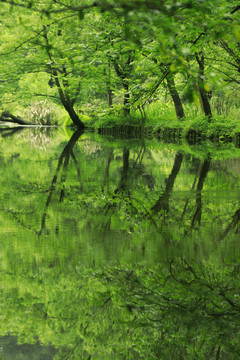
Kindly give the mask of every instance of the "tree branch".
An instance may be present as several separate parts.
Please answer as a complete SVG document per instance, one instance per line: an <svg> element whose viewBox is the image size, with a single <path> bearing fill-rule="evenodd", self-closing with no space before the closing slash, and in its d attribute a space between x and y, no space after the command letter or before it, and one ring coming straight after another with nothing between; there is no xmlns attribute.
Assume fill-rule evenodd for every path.
<svg viewBox="0 0 240 360"><path fill-rule="evenodd" d="M239 9L240 11L240 5L236 6L230 13L231 15L238 11Z"/></svg>

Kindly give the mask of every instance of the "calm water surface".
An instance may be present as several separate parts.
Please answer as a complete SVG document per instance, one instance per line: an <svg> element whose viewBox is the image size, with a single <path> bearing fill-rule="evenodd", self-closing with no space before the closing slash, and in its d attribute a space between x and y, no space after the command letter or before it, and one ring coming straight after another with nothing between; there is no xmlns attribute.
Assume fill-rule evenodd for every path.
<svg viewBox="0 0 240 360"><path fill-rule="evenodd" d="M0 324L0 358L11 359L210 359L237 359L239 355L240 305L239 288L240 152L232 143L217 147L209 143L193 146L160 143L156 140L116 140L88 134L25 130L9 136L2 136L0 147L0 239L1 243L0 262L1 279Z"/></svg>

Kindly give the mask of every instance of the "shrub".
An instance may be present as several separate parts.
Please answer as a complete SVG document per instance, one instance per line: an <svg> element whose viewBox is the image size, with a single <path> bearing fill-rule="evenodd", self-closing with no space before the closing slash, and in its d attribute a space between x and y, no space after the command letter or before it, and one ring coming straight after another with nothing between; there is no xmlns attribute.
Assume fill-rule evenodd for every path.
<svg viewBox="0 0 240 360"><path fill-rule="evenodd" d="M31 123L33 123L41 125L53 125L57 124L54 121L54 111L52 105L51 105L45 100L46 101L32 102L31 105L30 109L26 111L26 116Z"/></svg>

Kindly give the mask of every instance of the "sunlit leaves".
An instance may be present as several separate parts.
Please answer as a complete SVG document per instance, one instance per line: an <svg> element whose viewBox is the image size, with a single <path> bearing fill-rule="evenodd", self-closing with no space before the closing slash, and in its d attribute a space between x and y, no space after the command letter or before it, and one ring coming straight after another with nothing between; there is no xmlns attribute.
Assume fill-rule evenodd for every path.
<svg viewBox="0 0 240 360"><path fill-rule="evenodd" d="M26 73L51 72L45 65L50 53L54 61L54 68L57 72L57 78L52 76L51 81L59 80L65 95L84 110L101 103L103 111L109 106L116 112L129 95L129 106L134 110L143 105L151 98L161 97L160 85L165 85L160 80L165 67L170 65L170 71L174 74L184 74L184 81L188 76L188 84L197 81L197 66L194 53L201 52L208 54L205 73L207 81L205 85L211 89L224 87L224 81L237 82L228 54L223 59L219 45L224 38L232 49L239 36L237 12L231 12L234 5L222 0L220 2L192 1L182 1L177 3L173 1L162 2L152 1L127 2L121 1L117 4L110 1L98 2L84 1L79 4L77 1L47 2L17 2L10 7L8 1L4 3L2 20L2 48L3 62L1 63L3 104L7 105L7 100L14 101L13 93L25 106L26 96L35 97L35 91L26 92L25 97L18 89L19 81L27 78ZM49 88L48 83L43 75L41 94L51 97L52 101L57 101L58 93L57 87ZM217 72L218 77L208 77L208 65ZM44 43L43 28L48 29L48 44ZM178 77L177 87L184 88L185 82ZM193 93L188 95L191 102L197 93L195 88ZM10 62L11 73L7 71L9 80L4 75ZM221 64L227 65L227 74L223 73ZM126 65L129 55L133 58L128 67ZM109 105L107 101L110 92L112 97ZM11 20L6 16L11 8ZM118 65L120 71L119 74L114 73ZM238 52L234 49L236 59Z"/></svg>

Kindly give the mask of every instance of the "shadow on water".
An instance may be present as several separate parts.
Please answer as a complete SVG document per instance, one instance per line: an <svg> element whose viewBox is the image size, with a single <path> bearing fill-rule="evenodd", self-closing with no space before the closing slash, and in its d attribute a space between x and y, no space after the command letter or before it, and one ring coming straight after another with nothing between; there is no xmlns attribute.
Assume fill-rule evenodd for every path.
<svg viewBox="0 0 240 360"><path fill-rule="evenodd" d="M15 358L48 359L184 359L237 359L240 352L240 309L239 224L240 154L227 147L217 158L218 153L206 145L202 152L185 146L148 141L143 139L135 141L113 140L91 134L75 132L68 141L58 132L45 138L36 135L18 132L2 138L0 146L0 164L2 184L0 193L1 297L0 349L4 350L0 354L5 359ZM23 345L16 345L16 338L7 335L14 334ZM36 148L28 141L36 138Z"/></svg>

